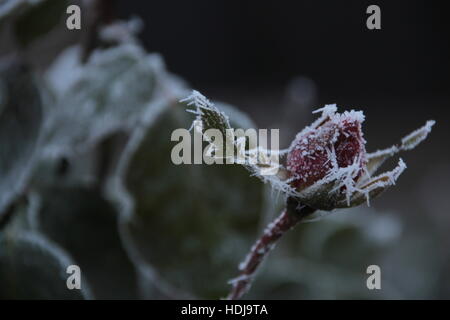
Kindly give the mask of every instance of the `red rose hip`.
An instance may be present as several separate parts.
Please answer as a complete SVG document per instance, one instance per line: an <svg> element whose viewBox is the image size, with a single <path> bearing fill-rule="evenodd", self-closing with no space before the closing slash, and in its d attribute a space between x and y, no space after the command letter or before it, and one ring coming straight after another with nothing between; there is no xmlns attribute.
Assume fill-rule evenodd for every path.
<svg viewBox="0 0 450 320"><path fill-rule="evenodd" d="M334 169L347 167L358 161L360 170L354 178L355 180L361 176L366 163L365 141L361 129L361 124L364 120L364 116L359 112L351 111L340 114L334 114L325 122L316 127L311 127L298 134L291 146L287 158L287 166L291 179L291 185L297 190L301 190L324 178Z"/></svg>

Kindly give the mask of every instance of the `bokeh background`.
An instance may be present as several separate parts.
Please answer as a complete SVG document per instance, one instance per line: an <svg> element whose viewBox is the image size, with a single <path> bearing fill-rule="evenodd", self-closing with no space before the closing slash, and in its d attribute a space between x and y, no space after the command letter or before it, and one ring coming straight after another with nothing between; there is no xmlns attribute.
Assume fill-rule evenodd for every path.
<svg viewBox="0 0 450 320"><path fill-rule="evenodd" d="M282 147L287 147L295 134L314 119L310 111L333 102L343 109L362 109L367 117L363 128L369 152L389 146L430 119L438 121L428 140L414 150L401 156L409 167L394 187L368 206L342 211L318 221L302 224L281 241L261 270L247 298L266 299L442 299L450 298L450 211L448 196L450 190L449 117L450 53L448 23L445 4L427 1L213 1L40 1L4 0L1 4L0 54L3 64L0 109L1 138L0 187L13 193L3 198L0 256L0 298L222 298L228 291L227 281L236 275L237 265L267 222L281 209L283 198L237 167L175 166L170 163L170 132L177 127L189 127L191 118L177 101L188 89L197 89L214 101L221 101L234 106L222 105L236 125L280 129ZM81 266L84 285L82 291L67 291L65 265L74 263ZM82 9L82 29L69 31L65 26L65 7L77 3ZM366 286L366 268L373 263L382 269L382 289L370 291ZM372 3L381 6L381 30L366 29L366 8ZM27 110L38 104L25 122L11 125L7 109ZM24 89L23 73L34 79L33 89ZM117 27L99 38L97 33L113 23ZM384 168L395 165L396 158Z"/></svg>

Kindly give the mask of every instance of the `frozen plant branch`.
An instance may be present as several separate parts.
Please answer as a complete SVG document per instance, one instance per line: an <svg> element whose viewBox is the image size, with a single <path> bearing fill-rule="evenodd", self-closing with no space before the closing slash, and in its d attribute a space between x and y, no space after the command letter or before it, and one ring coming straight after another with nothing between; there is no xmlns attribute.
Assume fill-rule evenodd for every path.
<svg viewBox="0 0 450 320"><path fill-rule="evenodd" d="M269 182L272 187L285 195L287 199L286 208L277 219L268 226L239 268L240 272L238 277L230 281L233 287L227 299L239 299L248 291L258 268L281 237L303 219L312 215L316 210L331 211L340 208L348 208L360 205L376 197L394 184L406 168L405 162L400 158L397 166L392 170L376 175L378 168L389 158L401 152L411 150L427 138L436 121L430 120L422 127L403 138L398 144L386 149L372 153L366 153L366 141L363 136L362 127L365 117L362 111L351 110L338 113L336 105L328 105L312 113L321 113L319 118L296 135L287 152L286 163L281 175L267 177L261 174L261 168L256 165L244 165L251 175L258 176L264 183ZM216 106L195 90L187 99L182 100L195 107L196 121L205 138L205 128L212 128L224 131L231 127L226 115L215 107Z"/></svg>
<svg viewBox="0 0 450 320"><path fill-rule="evenodd" d="M282 212L273 222L268 225L261 236L256 242L243 262L239 266L239 276L229 281L232 287L227 299L232 300L240 299L250 288L257 270L281 237L287 232L296 226L304 218L310 215L316 210L310 207L302 205L290 196L287 200L286 208Z"/></svg>

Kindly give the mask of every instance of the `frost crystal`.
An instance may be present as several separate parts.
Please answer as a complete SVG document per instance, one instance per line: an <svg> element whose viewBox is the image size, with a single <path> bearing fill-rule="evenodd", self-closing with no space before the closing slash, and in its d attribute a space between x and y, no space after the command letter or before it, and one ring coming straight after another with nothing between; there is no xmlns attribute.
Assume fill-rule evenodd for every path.
<svg viewBox="0 0 450 320"><path fill-rule="evenodd" d="M325 182L327 182L345 177L347 186L350 187L351 181L354 181L362 172L366 160L364 144L365 144L361 130L361 123L364 119L362 113L353 111L340 114L332 113L330 109L323 109L327 114L329 120L317 127L312 127L304 133L298 135L292 144L287 159L287 168L291 175L296 178L291 183L299 190L303 189L324 178Z"/></svg>

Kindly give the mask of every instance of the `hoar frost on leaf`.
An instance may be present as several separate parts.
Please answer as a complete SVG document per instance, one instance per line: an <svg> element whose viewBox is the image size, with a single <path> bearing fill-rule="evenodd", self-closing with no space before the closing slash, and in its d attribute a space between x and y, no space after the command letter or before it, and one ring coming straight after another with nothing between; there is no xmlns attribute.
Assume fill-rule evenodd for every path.
<svg viewBox="0 0 450 320"><path fill-rule="evenodd" d="M0 243L2 250L0 250L0 297L12 299L92 299L93 297L91 288L89 283L83 278L81 290L67 290L66 282L68 275L66 272L68 266L77 264L69 254L59 246L40 233L35 231L19 232L10 232L13 230L9 230L0 235Z"/></svg>
<svg viewBox="0 0 450 320"><path fill-rule="evenodd" d="M46 79L50 90L56 101L56 109L49 111L50 116L46 124L46 137L47 147L45 151L50 155L59 154L69 154L87 150L109 135L119 131L128 132L151 116L154 107L159 105L158 101L165 101L176 100L180 93L185 90L173 76L165 71L163 62L159 55L146 53L141 47L133 43L125 43L113 48L95 50L89 59L84 65L81 60L79 47L73 47L66 50L49 69ZM67 79L63 84L60 80L61 74Z"/></svg>
<svg viewBox="0 0 450 320"><path fill-rule="evenodd" d="M42 130L43 108L42 97L37 87L35 79L29 70L18 61L11 62L1 67L0 88L0 218L7 207L22 193L28 188L28 183L38 159L39 147L41 142Z"/></svg>
<svg viewBox="0 0 450 320"><path fill-rule="evenodd" d="M89 145L103 136L113 131L132 128L143 119L143 114L160 95L169 96L170 92L179 90L179 84L173 85L172 76L166 72L162 58L157 54L149 54L136 43L122 43L114 47L94 50L85 64L81 60L81 46L74 46L64 50L49 68L45 75L46 84L56 103L52 110L48 110L49 116L47 123L47 137L51 143L63 146L65 142L57 139L68 139L67 143L76 148L82 145ZM132 20L121 24L126 25L133 25L139 23ZM170 91L165 86L170 85Z"/></svg>
<svg viewBox="0 0 450 320"><path fill-rule="evenodd" d="M401 139L400 143L389 148L381 150L368 154L367 174L366 179L372 174L383 164L385 160L402 151L406 151L414 149L418 145L427 138L428 134L430 133L435 122L434 120L428 120L424 126L414 131L408 135Z"/></svg>
<svg viewBox="0 0 450 320"><path fill-rule="evenodd" d="M166 282L155 277L152 265L137 255L137 244L129 240L128 228L133 218L137 215L133 206L139 196L128 191L125 185L126 176L132 169L127 166L137 152L142 153L141 146L146 135L160 120L162 115L175 111L179 106L175 103L188 92L183 81L166 70L162 58L156 54L149 54L135 41L127 41L119 37L118 41L124 43L104 49L96 49L84 64L81 60L81 51L79 46L70 47L59 56L45 75L46 84L55 101L54 105L47 106L48 117L45 126L45 143L38 172L36 172L36 197L42 200L48 210L50 204L57 209L58 201L51 192L41 192L47 190L70 190L66 196L71 196L76 191L81 191L77 197L83 199L82 203L88 205L85 198L91 196L84 184L90 185L94 182L100 182L99 186L103 187L104 199L113 204L119 213L119 234L115 233L116 223L112 224L108 234L116 241L118 236L128 258L122 262L128 266L128 259L136 268L139 285L145 287L146 291L168 292ZM97 159L103 156L103 142L119 134L124 139L107 150L108 170L103 181L98 178ZM70 160L70 172L61 177L52 178L54 161L66 157ZM124 259L121 246L114 246L114 259ZM129 279L134 275L128 271L128 275L114 286L130 285ZM33 216L34 226L39 225L36 218L48 217L52 212L41 210L41 216ZM111 294L134 294L134 290L109 290ZM86 220L85 228L95 227L96 220ZM155 153L154 158L147 158L153 165L159 153ZM54 237L60 240L64 238L62 234L55 232ZM156 139L168 144L165 136ZM79 240L70 238L70 246ZM48 219L50 230L54 219ZM131 25L118 25L123 27L135 28ZM153 181L151 185L161 185ZM85 184L86 177L91 179ZM115 222L114 214L111 221ZM80 257L85 257L81 251Z"/></svg>
<svg viewBox="0 0 450 320"><path fill-rule="evenodd" d="M228 117L225 113L220 110L204 96L199 92L194 90L190 96L179 102L187 102L187 106L195 106L194 110L191 109L187 111L196 115L196 119L194 121L191 128L202 134L205 141L210 143L207 150L210 155L221 160L226 159L228 164L233 164L235 163L244 165L253 175L257 176L264 181L270 181L275 184L278 178L274 178L272 173L277 172L282 168L277 160L286 151L280 150L270 150L259 145L253 146L246 140L246 136L241 136L235 135L234 129L230 125ZM218 140L209 135L210 129L218 130L224 139Z"/></svg>
<svg viewBox="0 0 450 320"><path fill-rule="evenodd" d="M3 0L1 1L0 2L0 20L27 7L36 5L43 1L44 0Z"/></svg>

